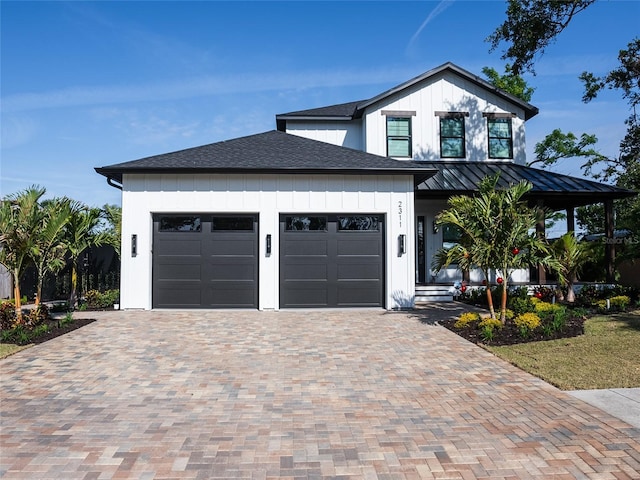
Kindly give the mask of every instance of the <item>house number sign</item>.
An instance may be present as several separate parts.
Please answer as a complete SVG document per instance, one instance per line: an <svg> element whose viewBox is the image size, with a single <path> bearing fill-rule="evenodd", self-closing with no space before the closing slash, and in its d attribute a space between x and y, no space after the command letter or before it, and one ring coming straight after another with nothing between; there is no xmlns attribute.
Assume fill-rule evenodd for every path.
<svg viewBox="0 0 640 480"><path fill-rule="evenodd" d="M398 211L399 227L402 227L402 219L403 207L403 203L402 201L398 201Z"/></svg>

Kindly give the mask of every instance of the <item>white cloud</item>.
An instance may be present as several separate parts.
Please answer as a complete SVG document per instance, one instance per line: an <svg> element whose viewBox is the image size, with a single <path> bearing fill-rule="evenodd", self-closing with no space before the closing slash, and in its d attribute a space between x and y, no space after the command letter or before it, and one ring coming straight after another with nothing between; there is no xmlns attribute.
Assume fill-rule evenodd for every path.
<svg viewBox="0 0 640 480"><path fill-rule="evenodd" d="M406 49L409 50L426 26L439 15L454 3L455 0L441 0L436 6L429 14L411 38L408 44Z"/></svg>
<svg viewBox="0 0 640 480"><path fill-rule="evenodd" d="M26 111L53 108L106 105L124 103L171 100L240 93L251 93L268 91L299 90L321 87L337 87L379 84L398 81L411 77L415 72L409 73L406 68L399 69L388 67L365 72L361 70L343 71L312 71L304 72L252 73L202 76L149 84L132 85L77 86L46 92L13 94L2 99L2 112Z"/></svg>

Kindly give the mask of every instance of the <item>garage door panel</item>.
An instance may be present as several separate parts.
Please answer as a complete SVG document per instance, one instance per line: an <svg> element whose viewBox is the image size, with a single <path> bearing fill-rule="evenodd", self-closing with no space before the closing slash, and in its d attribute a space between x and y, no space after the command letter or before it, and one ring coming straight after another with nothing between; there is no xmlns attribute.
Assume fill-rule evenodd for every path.
<svg viewBox="0 0 640 480"><path fill-rule="evenodd" d="M365 255L374 256L381 256L379 237L378 235L369 237L369 234L365 234L367 238L361 239L339 239L337 243L337 254L340 256L361 256ZM340 234L346 236L354 234L352 232Z"/></svg>
<svg viewBox="0 0 640 480"><path fill-rule="evenodd" d="M350 264L344 264L338 265L337 270L338 280L374 280L378 281L381 277L381 273L379 265L367 263L352 263Z"/></svg>
<svg viewBox="0 0 640 480"><path fill-rule="evenodd" d="M203 214L165 215L159 214L154 216L153 281L153 306L168 308L225 308L229 307L256 308L258 304L258 266L257 219L255 215L221 215ZM191 230L176 231L175 225L183 228L185 219L198 219ZM163 231L161 225L167 225L173 230Z"/></svg>
<svg viewBox="0 0 640 480"><path fill-rule="evenodd" d="M290 229L286 214L280 217L280 306L284 308L309 307L384 306L384 268L383 215L356 216L325 214L327 221L321 232ZM299 218L313 218L321 216L307 215Z"/></svg>
<svg viewBox="0 0 640 480"><path fill-rule="evenodd" d="M253 278L255 275L255 267L253 264L247 265L232 264L228 265L223 265L219 264L214 266L208 276L211 281L244 281L253 285Z"/></svg>
<svg viewBox="0 0 640 480"><path fill-rule="evenodd" d="M195 308L199 307L202 301L200 286L200 282L195 283L191 282L184 282L180 284L172 282L166 286L160 285L157 286L157 293L161 300L154 306L158 308Z"/></svg>
<svg viewBox="0 0 640 480"><path fill-rule="evenodd" d="M326 281L328 268L326 263L320 264L310 264L305 262L300 264L292 265L290 264L285 267L284 275L287 281L310 280L321 280Z"/></svg>
<svg viewBox="0 0 640 480"><path fill-rule="evenodd" d="M223 239L212 240L209 245L209 252L215 252L215 256L243 256L255 259L255 239L242 240L231 238L227 238Z"/></svg>
<svg viewBox="0 0 640 480"><path fill-rule="evenodd" d="M157 266L159 277L168 280L194 280L200 283L201 273L201 266L199 263L193 264L179 264L181 263L173 264L164 264L164 263Z"/></svg>
<svg viewBox="0 0 640 480"><path fill-rule="evenodd" d="M341 281L337 290L338 300L338 306L355 307L380 306L382 300L381 293L380 282L347 282Z"/></svg>
<svg viewBox="0 0 640 480"><path fill-rule="evenodd" d="M297 233L300 238L292 239L293 240L285 239L284 242L284 250L287 256L326 256L328 253L328 246L326 238L318 240L310 238L304 238L305 233Z"/></svg>
<svg viewBox="0 0 640 480"><path fill-rule="evenodd" d="M292 299L286 306L290 308L321 307L329 307L329 295L326 281L312 281L314 282L305 281L301 282L291 282L286 288L286 289L295 293L291 295Z"/></svg>
<svg viewBox="0 0 640 480"><path fill-rule="evenodd" d="M187 232L184 237L192 236L192 238L185 238L184 240L176 239L167 240L163 239L157 241L155 248L159 253L160 256L178 256L182 257L187 256L193 256L198 257L202 254L201 245L201 236L196 234L194 239L192 234ZM168 254L163 252L179 252L179 255L175 254Z"/></svg>

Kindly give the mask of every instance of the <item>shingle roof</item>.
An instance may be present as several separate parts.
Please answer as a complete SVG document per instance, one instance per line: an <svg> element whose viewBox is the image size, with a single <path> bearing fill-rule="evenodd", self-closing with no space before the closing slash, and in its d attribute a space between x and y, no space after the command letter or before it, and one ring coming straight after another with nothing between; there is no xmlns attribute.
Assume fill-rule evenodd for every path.
<svg viewBox="0 0 640 480"><path fill-rule="evenodd" d="M424 161L425 167L437 170L436 174L418 185L416 189L418 196L429 197L446 198L455 194L468 194L478 191L479 182L485 177L500 172L498 186L503 188L523 180L529 181L533 186L528 196L531 198L544 199L546 205L552 208L560 208L591 204L606 200L636 195L636 192L589 180L507 162L491 161L475 162L453 161Z"/></svg>
<svg viewBox="0 0 640 480"><path fill-rule="evenodd" d="M351 120L361 117L366 108L429 78L444 72L452 72L508 101L521 107L524 111L526 121L539 113L538 108L505 91L498 88L487 81L450 62L448 62L384 92L370 99L357 102L353 102L275 115L279 130L285 130L284 121L295 119L318 118Z"/></svg>
<svg viewBox="0 0 640 480"><path fill-rule="evenodd" d="M148 157L137 160L96 168L95 172L122 183L122 175L128 173L270 173L279 174L294 173L373 174L414 175L417 182L422 181L435 172L426 168L424 162L401 161L352 149L276 131L262 133L178 151Z"/></svg>

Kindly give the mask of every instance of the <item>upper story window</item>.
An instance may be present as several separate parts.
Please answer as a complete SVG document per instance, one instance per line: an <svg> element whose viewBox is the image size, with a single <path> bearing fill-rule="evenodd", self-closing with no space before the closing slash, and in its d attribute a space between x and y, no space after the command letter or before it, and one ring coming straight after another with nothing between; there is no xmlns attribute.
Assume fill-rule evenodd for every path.
<svg viewBox="0 0 640 480"><path fill-rule="evenodd" d="M513 159L513 153L512 118L512 114L482 114L487 117L488 135L488 144L489 158L496 159Z"/></svg>
<svg viewBox="0 0 640 480"><path fill-rule="evenodd" d="M470 114L467 112L435 112L436 116L440 116L440 154L442 158L465 158L466 154L465 145L465 117Z"/></svg>
<svg viewBox="0 0 640 480"><path fill-rule="evenodd" d="M411 117L415 115L415 112L410 112L382 111L382 115L386 115L387 139L387 156L392 157L399 157L412 158L412 134Z"/></svg>

